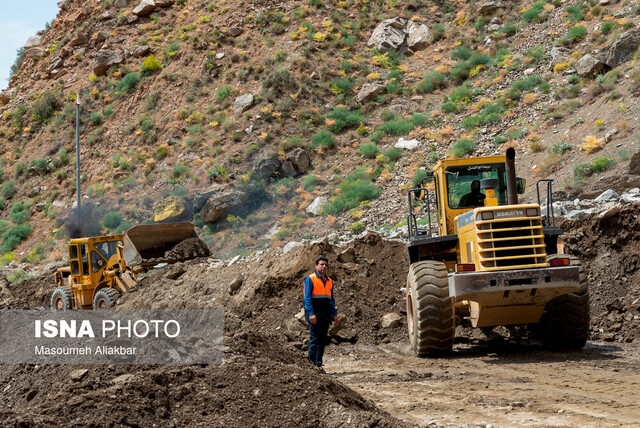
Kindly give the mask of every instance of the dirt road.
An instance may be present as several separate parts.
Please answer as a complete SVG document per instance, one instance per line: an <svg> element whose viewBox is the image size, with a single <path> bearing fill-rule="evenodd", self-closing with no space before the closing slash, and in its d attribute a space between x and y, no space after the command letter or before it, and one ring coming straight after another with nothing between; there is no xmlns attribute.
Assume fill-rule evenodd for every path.
<svg viewBox="0 0 640 428"><path fill-rule="evenodd" d="M537 345L504 343L492 344L486 343L478 345L462 344L455 347L454 356L446 359L420 359L412 355L408 346L393 344L374 346L355 346L350 349L332 347L328 352L325 370L395 417L419 426L474 427L521 427L525 426L568 427L640 426L640 347L636 344L613 344L601 342L589 342L583 351L567 353L553 353L544 351Z"/></svg>

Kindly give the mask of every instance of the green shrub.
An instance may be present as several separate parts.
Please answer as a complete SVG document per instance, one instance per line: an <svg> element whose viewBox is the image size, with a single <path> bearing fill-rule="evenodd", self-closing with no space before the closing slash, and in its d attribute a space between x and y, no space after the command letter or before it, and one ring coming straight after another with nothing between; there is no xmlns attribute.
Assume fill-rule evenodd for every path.
<svg viewBox="0 0 640 428"><path fill-rule="evenodd" d="M544 53L545 49L546 48L542 45L538 45L538 46L533 47L526 50L525 53L526 56L532 58L532 62L533 64L537 64L543 61L545 57Z"/></svg>
<svg viewBox="0 0 640 428"><path fill-rule="evenodd" d="M121 92L133 92L136 88L140 81L140 74L136 72L131 72L126 74L122 80L116 84L116 89Z"/></svg>
<svg viewBox="0 0 640 428"><path fill-rule="evenodd" d="M402 157L402 150L399 148L394 148L387 149L384 153L385 158L392 162L396 162L398 160Z"/></svg>
<svg viewBox="0 0 640 428"><path fill-rule="evenodd" d="M190 175L190 171L188 166L183 164L178 164L173 168L171 176L175 179L179 179L184 177L188 177Z"/></svg>
<svg viewBox="0 0 640 428"><path fill-rule="evenodd" d="M187 188L180 186L179 186L175 188L173 192L173 196L180 197L188 195L189 192Z"/></svg>
<svg viewBox="0 0 640 428"><path fill-rule="evenodd" d="M311 141L313 150L319 147L323 147L331 149L335 146L335 136L330 132L326 130L321 130L312 136Z"/></svg>
<svg viewBox="0 0 640 428"><path fill-rule="evenodd" d="M7 199L11 198L14 195L15 191L15 182L11 180L9 180L4 183L1 190L2 195Z"/></svg>
<svg viewBox="0 0 640 428"><path fill-rule="evenodd" d="M413 178L412 179L412 183L414 187L419 185L421 181L427 177L427 173L426 169L417 169L414 174Z"/></svg>
<svg viewBox="0 0 640 428"><path fill-rule="evenodd" d="M445 38L445 28L444 24L440 23L434 23L431 28L432 32L431 37L432 38L432 42L437 42L437 41Z"/></svg>
<svg viewBox="0 0 640 428"><path fill-rule="evenodd" d="M582 11L582 7L580 6L576 6L572 5L565 8L565 12L569 13L568 14L567 18L564 20L568 20L573 22L576 23L583 21L585 17L584 13Z"/></svg>
<svg viewBox="0 0 640 428"><path fill-rule="evenodd" d="M295 148L305 148L309 145L303 141L302 138L298 137L291 137L286 139L280 143L280 149L284 151L284 152L288 152L294 149Z"/></svg>
<svg viewBox="0 0 640 428"><path fill-rule="evenodd" d="M453 59L457 59L466 60L470 58L472 54L472 52L470 48L464 46L460 46L456 48L451 52L451 58Z"/></svg>
<svg viewBox="0 0 640 428"><path fill-rule="evenodd" d="M112 117L114 113L113 107L111 104L109 105L103 109L103 113L104 117L108 118Z"/></svg>
<svg viewBox="0 0 640 428"><path fill-rule="evenodd" d="M102 124L103 120L103 116L98 112L93 112L90 114L90 118L92 122L94 125L98 125Z"/></svg>
<svg viewBox="0 0 640 428"><path fill-rule="evenodd" d="M26 55L26 49L23 47L21 47L16 50L16 58L14 62L10 67L9 73L9 77L11 77L18 71L24 60Z"/></svg>
<svg viewBox="0 0 640 428"><path fill-rule="evenodd" d="M21 224L26 222L30 216L29 210L29 206L20 202L17 202L12 205L10 212L11 221L17 224Z"/></svg>
<svg viewBox="0 0 640 428"><path fill-rule="evenodd" d="M575 180L579 182L583 182L585 179L593 174L591 164L587 163L582 163L574 165L574 176Z"/></svg>
<svg viewBox="0 0 640 428"><path fill-rule="evenodd" d="M567 152L572 150L572 146L567 142L565 141L561 141L550 147L548 151L551 153L554 153L562 155L566 153Z"/></svg>
<svg viewBox="0 0 640 428"><path fill-rule="evenodd" d="M14 249L24 240L32 233L33 229L30 224L26 223L21 225L15 225L11 227L2 234L2 244L0 247L0 252L4 253L10 251Z"/></svg>
<svg viewBox="0 0 640 428"><path fill-rule="evenodd" d="M616 25L615 21L611 20L604 22L601 27L600 30L603 35L608 35L616 26Z"/></svg>
<svg viewBox="0 0 640 428"><path fill-rule="evenodd" d="M103 220L103 224L107 229L114 230L123 222L123 215L116 211L111 211L104 216Z"/></svg>
<svg viewBox="0 0 640 428"><path fill-rule="evenodd" d="M469 100L473 97L473 93L471 89L469 87L465 86L461 86L450 93L449 98L452 102L464 100L465 98Z"/></svg>
<svg viewBox="0 0 640 428"><path fill-rule="evenodd" d="M444 86L446 83L446 78L443 74L436 71L433 71L425 75L424 80L417 86L419 91L426 93L431 93L437 88Z"/></svg>
<svg viewBox="0 0 640 428"><path fill-rule="evenodd" d="M342 183L337 187L340 191L329 203L325 205L323 211L327 214L335 214L358 206L362 202L375 199L381 195L381 189L371 183L369 178L365 172L361 170L356 170L348 175Z"/></svg>
<svg viewBox="0 0 640 428"><path fill-rule="evenodd" d="M441 110L445 112L446 113L456 113L458 109L455 103L449 101L441 105Z"/></svg>
<svg viewBox="0 0 640 428"><path fill-rule="evenodd" d="M215 99L218 101L222 101L228 98L231 93L234 89L232 87L227 85L227 86L220 88L215 91Z"/></svg>
<svg viewBox="0 0 640 428"><path fill-rule="evenodd" d="M460 60L462 61L457 62L452 69L449 74L449 79L456 84L460 84L469 78L471 70L471 67L468 61L464 60Z"/></svg>
<svg viewBox="0 0 640 428"><path fill-rule="evenodd" d="M240 183L240 190L247 194L249 200L248 205L249 208L255 208L260 206L261 204L269 199L269 194L267 190L267 185L265 180L257 176L252 175L247 178L243 178Z"/></svg>
<svg viewBox="0 0 640 428"><path fill-rule="evenodd" d="M511 87L524 92L529 92L533 90L542 81L540 77L536 75L532 75L521 79L516 80L512 83Z"/></svg>
<svg viewBox="0 0 640 428"><path fill-rule="evenodd" d="M363 121L361 109L350 110L348 107L335 107L332 112L327 115L328 119L335 121L329 128L330 132L337 133L341 131L346 128L352 127L356 127Z"/></svg>
<svg viewBox="0 0 640 428"><path fill-rule="evenodd" d="M506 22L498 31L504 34L508 37L515 35L518 29L518 27L514 22L508 21L510 22Z"/></svg>
<svg viewBox="0 0 640 428"><path fill-rule="evenodd" d="M346 78L338 78L334 79L332 88L333 92L337 94L342 93L347 93L351 91L355 85L355 83L350 80L351 79L344 77Z"/></svg>
<svg viewBox="0 0 640 428"><path fill-rule="evenodd" d="M458 140L449 150L448 153L453 155L457 157L463 157L468 154L472 153L475 148L475 144L472 139L463 138Z"/></svg>
<svg viewBox="0 0 640 428"><path fill-rule="evenodd" d="M575 26L571 28L567 34L562 40L566 43L575 42L579 42L586 38L588 34L588 30L583 26Z"/></svg>
<svg viewBox="0 0 640 428"><path fill-rule="evenodd" d="M411 124L415 127L417 126L421 126L427 123L429 119L428 118L426 114L419 113L415 113L412 117Z"/></svg>
<svg viewBox="0 0 640 428"><path fill-rule="evenodd" d="M44 124L54 115L55 111L61 107L61 103L58 94L46 91L34 102L32 109L32 116L34 120L40 124Z"/></svg>
<svg viewBox="0 0 640 428"><path fill-rule="evenodd" d="M380 154L380 150L375 143L366 143L361 145L359 149L362 156L369 158L374 158Z"/></svg>
<svg viewBox="0 0 640 428"><path fill-rule="evenodd" d="M33 278L33 276L27 272L21 269L18 269L8 273L6 276L7 281L13 285L16 285Z"/></svg>
<svg viewBox="0 0 640 428"><path fill-rule="evenodd" d="M547 1L537 1L527 10L522 14L522 18L523 22L528 23L532 21L540 21L540 14L543 8Z"/></svg>
<svg viewBox="0 0 640 428"><path fill-rule="evenodd" d="M470 65L474 67L478 65L490 65L492 61L492 59L490 56L482 54L473 54L468 60Z"/></svg>
<svg viewBox="0 0 640 428"><path fill-rule="evenodd" d="M311 174L307 174L302 180L301 186L307 191L311 191L315 190L315 187L320 183L320 179L315 175Z"/></svg>
<svg viewBox="0 0 640 428"><path fill-rule="evenodd" d="M409 132L413 129L413 125L405 120L403 119L399 119L395 120L392 120L385 123L376 128L374 137L372 135L372 140L376 140L383 136L394 136L407 134Z"/></svg>
<svg viewBox="0 0 640 428"><path fill-rule="evenodd" d="M613 159L605 156L601 156L596 158L592 163L591 168L594 173L599 173L604 171L615 165L616 161Z"/></svg>
<svg viewBox="0 0 640 428"><path fill-rule="evenodd" d="M381 116L382 120L386 122L393 120L396 116L394 112L390 111L384 111Z"/></svg>
<svg viewBox="0 0 640 428"><path fill-rule="evenodd" d="M504 144L509 139L502 135L498 135L494 138L494 143L497 145L499 145Z"/></svg>

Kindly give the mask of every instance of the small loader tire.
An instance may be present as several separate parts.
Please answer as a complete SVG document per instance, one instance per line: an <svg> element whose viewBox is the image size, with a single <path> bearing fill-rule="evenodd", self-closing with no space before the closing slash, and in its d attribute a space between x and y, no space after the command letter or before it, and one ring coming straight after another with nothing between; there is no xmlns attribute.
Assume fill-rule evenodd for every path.
<svg viewBox="0 0 640 428"><path fill-rule="evenodd" d="M54 290L52 294L50 302L50 306L51 310L58 311L64 311L71 310L72 308L71 288L67 286L63 287L59 287Z"/></svg>
<svg viewBox="0 0 640 428"><path fill-rule="evenodd" d="M429 260L414 263L410 266L407 281L407 313L410 343L415 354L420 357L431 357L449 354L452 350L455 334L455 314L453 300L449 294L447 271L446 265L442 262Z"/></svg>
<svg viewBox="0 0 640 428"><path fill-rule="evenodd" d="M576 292L558 296L547 303L540 324L541 338L544 346L549 349L558 351L580 349L584 346L588 338L589 333L590 315L588 286L584 273L580 271L580 290ZM557 258L570 258L570 266L581 266L580 260L572 255L554 255L548 255L548 261Z"/></svg>
<svg viewBox="0 0 640 428"><path fill-rule="evenodd" d="M112 288L104 288L96 292L94 296L93 303L93 308L97 310L100 309L107 309L112 308L115 304L120 294L118 291Z"/></svg>

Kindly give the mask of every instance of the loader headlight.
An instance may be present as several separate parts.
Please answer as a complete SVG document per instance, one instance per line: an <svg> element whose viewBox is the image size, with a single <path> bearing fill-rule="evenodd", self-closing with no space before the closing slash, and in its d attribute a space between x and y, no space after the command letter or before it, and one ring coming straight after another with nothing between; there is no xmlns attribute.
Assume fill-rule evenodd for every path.
<svg viewBox="0 0 640 428"><path fill-rule="evenodd" d="M526 211L526 215L529 216L533 217L534 216L538 216L539 214L539 212L537 208L528 208Z"/></svg>
<svg viewBox="0 0 640 428"><path fill-rule="evenodd" d="M493 211L483 211L482 213L481 211L481 216L482 220L492 220L494 219L494 215Z"/></svg>

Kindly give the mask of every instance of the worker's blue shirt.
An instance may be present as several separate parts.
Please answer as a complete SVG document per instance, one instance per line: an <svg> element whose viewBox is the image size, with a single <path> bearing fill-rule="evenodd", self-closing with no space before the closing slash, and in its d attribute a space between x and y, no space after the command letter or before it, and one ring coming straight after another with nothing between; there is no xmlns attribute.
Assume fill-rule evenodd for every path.
<svg viewBox="0 0 640 428"><path fill-rule="evenodd" d="M306 277L304 285L304 304L305 310L308 316L316 315L313 308L312 300L313 284L310 277ZM330 298L332 316L337 316L337 311L335 305L334 293L332 286L331 293L331 300ZM323 284L326 284L326 277L322 277L316 270L316 275L322 280Z"/></svg>

